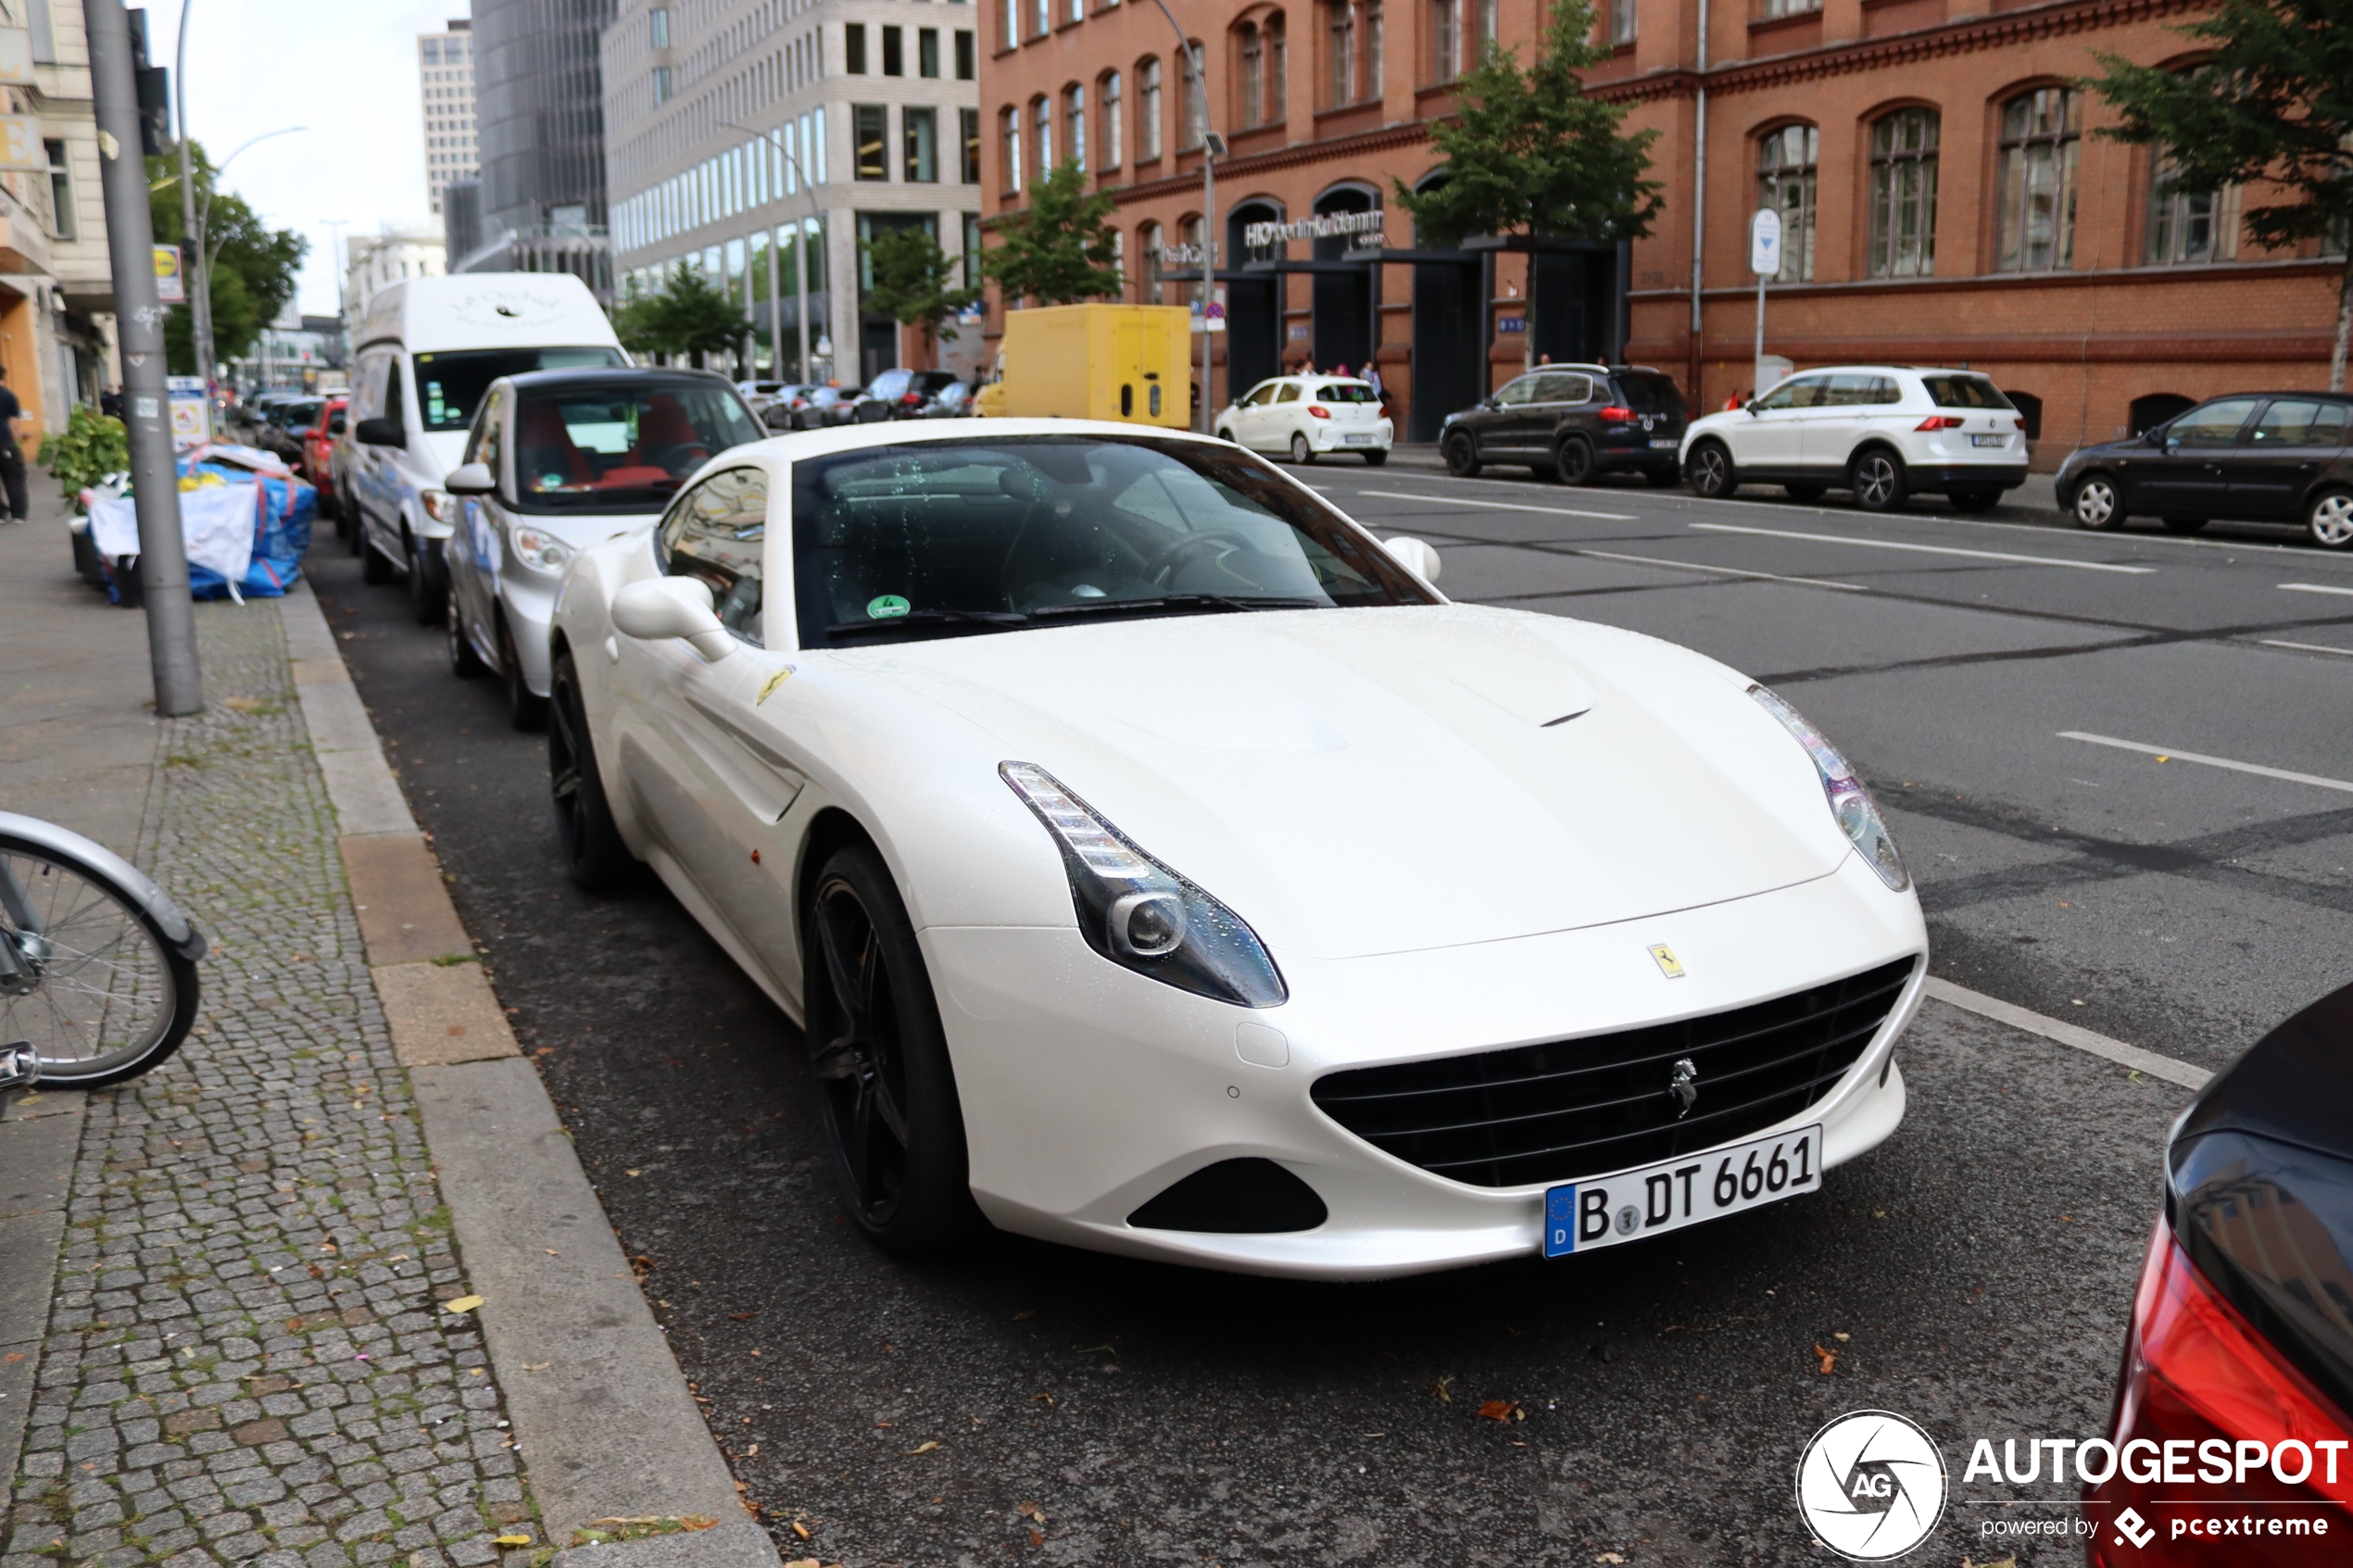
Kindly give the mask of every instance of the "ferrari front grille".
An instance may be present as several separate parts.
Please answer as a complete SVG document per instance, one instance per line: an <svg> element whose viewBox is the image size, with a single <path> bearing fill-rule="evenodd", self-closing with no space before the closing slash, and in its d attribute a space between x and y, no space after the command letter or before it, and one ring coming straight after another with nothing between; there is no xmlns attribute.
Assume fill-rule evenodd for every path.
<svg viewBox="0 0 2353 1568"><path fill-rule="evenodd" d="M1894 1009L1915 966L1909 958L1843 979L1729 1011L1600 1035L1327 1073L1311 1086L1313 1101L1342 1126L1395 1157L1452 1180L1487 1188L1559 1183L1661 1161L1745 1137L1796 1115L1823 1097L1860 1057Z"/></svg>

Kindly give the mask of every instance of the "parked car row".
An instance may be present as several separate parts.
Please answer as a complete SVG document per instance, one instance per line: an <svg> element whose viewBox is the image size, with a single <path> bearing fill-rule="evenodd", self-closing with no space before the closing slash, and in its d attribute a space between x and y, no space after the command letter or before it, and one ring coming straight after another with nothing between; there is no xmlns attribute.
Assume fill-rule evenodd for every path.
<svg viewBox="0 0 2353 1568"><path fill-rule="evenodd" d="M882 371L864 388L849 394L829 386L781 383L761 414L769 429L778 431L805 431L906 419L963 418L972 414L973 387L950 372L892 369Z"/></svg>

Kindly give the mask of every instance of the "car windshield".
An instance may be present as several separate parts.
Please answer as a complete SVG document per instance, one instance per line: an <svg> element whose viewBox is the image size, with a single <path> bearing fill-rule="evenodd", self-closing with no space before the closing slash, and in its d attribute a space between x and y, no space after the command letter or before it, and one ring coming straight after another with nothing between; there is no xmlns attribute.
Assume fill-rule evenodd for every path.
<svg viewBox="0 0 2353 1568"><path fill-rule="evenodd" d="M617 349L600 347L521 348L427 353L414 355L413 370L422 408L423 427L427 432L462 431L469 427L484 393L495 379L535 370L621 367L626 362Z"/></svg>
<svg viewBox="0 0 2353 1568"><path fill-rule="evenodd" d="M802 646L855 646L1060 623L1096 616L1431 603L1431 595L1382 551L1345 527L1336 512L1236 447L1179 441L1075 435L962 440L862 448L795 463L793 518L798 628Z"/></svg>
<svg viewBox="0 0 2353 1568"><path fill-rule="evenodd" d="M1680 416L1686 410L1678 384L1669 377L1659 372L1620 372L1614 379L1619 400L1623 406L1639 414L1668 414Z"/></svg>
<svg viewBox="0 0 2353 1568"><path fill-rule="evenodd" d="M1324 383L1317 386L1314 394L1315 399L1322 402L1350 404L1370 404L1378 401L1368 384L1355 382Z"/></svg>
<svg viewBox="0 0 2353 1568"><path fill-rule="evenodd" d="M682 481L711 457L726 448L766 437L733 387L722 383L600 378L590 383L524 385L517 398L511 443L518 505L522 510L573 514L659 511Z"/></svg>
<svg viewBox="0 0 2353 1568"><path fill-rule="evenodd" d="M1921 380L1933 404L1938 408L1982 409L2012 409L2016 407L1990 380L1981 375L1944 374L1922 376Z"/></svg>

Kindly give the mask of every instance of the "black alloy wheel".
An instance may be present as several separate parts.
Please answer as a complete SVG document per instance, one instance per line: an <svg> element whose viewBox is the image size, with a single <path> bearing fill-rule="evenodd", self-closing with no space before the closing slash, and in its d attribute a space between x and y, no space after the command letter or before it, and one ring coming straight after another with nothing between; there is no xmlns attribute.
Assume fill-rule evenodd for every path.
<svg viewBox="0 0 2353 1568"><path fill-rule="evenodd" d="M1859 508L1874 512L1894 512L1903 510L1908 498L1908 483L1902 461L1894 452L1882 447L1871 447L1857 455L1849 464L1848 485Z"/></svg>
<svg viewBox="0 0 2353 1568"><path fill-rule="evenodd" d="M837 1182L858 1223L875 1242L892 1250L930 1249L968 1240L987 1228L971 1197L962 1114L934 995L903 905L880 857L863 843L836 849L818 872L803 924L808 999L806 1034Z"/></svg>
<svg viewBox="0 0 2353 1568"><path fill-rule="evenodd" d="M1790 498L1802 504L1811 504L1819 500L1828 488L1824 483L1784 483L1783 489Z"/></svg>
<svg viewBox="0 0 2353 1568"><path fill-rule="evenodd" d="M1686 467L1686 478L1691 489L1703 498L1718 499L1730 497L1737 488L1738 479L1728 450L1718 441L1704 441L1691 449Z"/></svg>
<svg viewBox="0 0 2353 1568"><path fill-rule="evenodd" d="M1555 452L1555 466L1559 481L1570 486L1581 486L1591 483L1598 476L1594 453L1590 442L1581 436L1570 435L1560 442Z"/></svg>
<svg viewBox="0 0 2353 1568"><path fill-rule="evenodd" d="M552 668L548 757L551 795L567 870L577 885L589 892L614 891L635 881L638 863L628 849L612 817L597 764L576 671L568 651L558 652Z"/></svg>
<svg viewBox="0 0 2353 1568"><path fill-rule="evenodd" d="M547 720L547 700L530 693L514 641L502 614L497 621L497 636L499 669L510 726L517 731L528 733L538 730Z"/></svg>
<svg viewBox="0 0 2353 1568"><path fill-rule="evenodd" d="M1483 466L1477 453L1473 439L1466 433L1459 433L1446 440L1442 447L1442 454L1449 472L1456 478L1473 478L1479 474Z"/></svg>

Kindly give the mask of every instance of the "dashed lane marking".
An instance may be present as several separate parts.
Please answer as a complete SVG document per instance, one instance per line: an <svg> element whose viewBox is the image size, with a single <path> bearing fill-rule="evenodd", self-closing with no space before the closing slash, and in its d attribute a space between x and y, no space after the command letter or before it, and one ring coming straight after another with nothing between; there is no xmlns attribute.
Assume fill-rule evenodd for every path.
<svg viewBox="0 0 2353 1568"><path fill-rule="evenodd" d="M2277 585L2280 590L2296 592L2339 596L2353 596L2353 586L2328 585L2304 583L2285 583Z"/></svg>
<svg viewBox="0 0 2353 1568"><path fill-rule="evenodd" d="M2335 779L2242 761L2081 732L2058 732L2058 737L2123 750L2336 791L2353 795L2353 781Z"/></svg>
<svg viewBox="0 0 2353 1568"><path fill-rule="evenodd" d="M1762 536L1992 560L2030 565L2138 575L2154 574L2156 568L1947 546L1706 522L1694 522L1688 525L1696 530Z"/></svg>
<svg viewBox="0 0 2353 1568"><path fill-rule="evenodd" d="M2353 657L2353 649L2291 641L2270 639L2259 639L2262 646L2314 653L2329 654L2344 657Z"/></svg>

